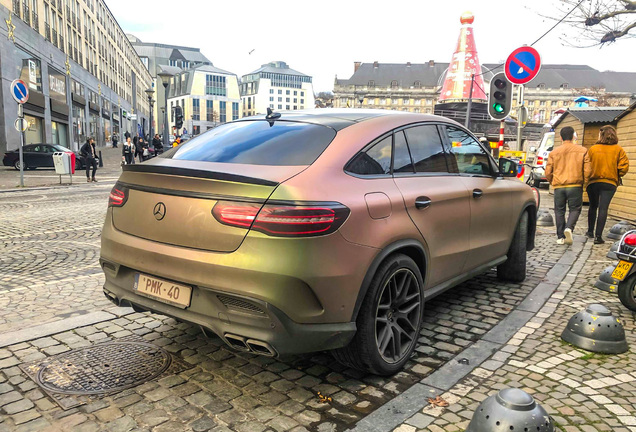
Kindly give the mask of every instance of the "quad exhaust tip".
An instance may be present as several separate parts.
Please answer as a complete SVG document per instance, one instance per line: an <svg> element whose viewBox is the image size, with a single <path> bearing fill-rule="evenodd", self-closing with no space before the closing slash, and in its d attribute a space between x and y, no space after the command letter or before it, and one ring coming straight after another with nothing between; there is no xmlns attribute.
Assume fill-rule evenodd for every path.
<svg viewBox="0 0 636 432"><path fill-rule="evenodd" d="M271 345L266 342L253 339L249 339L239 335L224 333L223 338L227 345L236 350L244 352L248 352L269 357L277 357L277 352ZM213 332L203 327L201 327L204 334L208 337L215 335Z"/></svg>
<svg viewBox="0 0 636 432"><path fill-rule="evenodd" d="M561 336L564 341L587 351L608 354L618 354L626 352L628 349L624 328L619 319L615 318L607 308L600 304L591 304L584 310L578 313L571 318Z"/></svg>
<svg viewBox="0 0 636 432"><path fill-rule="evenodd" d="M599 279L595 282L594 286L599 289L608 292L613 293L617 293L617 289L619 281L615 279L611 276L616 267L619 262L615 262L604 269L599 276Z"/></svg>
<svg viewBox="0 0 636 432"><path fill-rule="evenodd" d="M509 388L500 391L484 400L477 408L465 432L523 431L544 432L555 432L553 421L544 408L536 402L532 396L521 389Z"/></svg>

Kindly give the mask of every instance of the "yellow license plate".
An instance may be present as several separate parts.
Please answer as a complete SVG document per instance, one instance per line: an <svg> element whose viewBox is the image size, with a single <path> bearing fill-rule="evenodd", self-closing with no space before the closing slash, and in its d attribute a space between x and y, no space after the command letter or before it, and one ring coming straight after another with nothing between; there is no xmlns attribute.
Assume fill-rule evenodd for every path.
<svg viewBox="0 0 636 432"><path fill-rule="evenodd" d="M611 277L620 281L624 280L631 268L633 264L633 263L626 262L621 260L615 269L612 273Z"/></svg>
<svg viewBox="0 0 636 432"><path fill-rule="evenodd" d="M192 289L191 287L156 278L142 274L136 273L134 289L141 295L155 299L184 309L190 305Z"/></svg>

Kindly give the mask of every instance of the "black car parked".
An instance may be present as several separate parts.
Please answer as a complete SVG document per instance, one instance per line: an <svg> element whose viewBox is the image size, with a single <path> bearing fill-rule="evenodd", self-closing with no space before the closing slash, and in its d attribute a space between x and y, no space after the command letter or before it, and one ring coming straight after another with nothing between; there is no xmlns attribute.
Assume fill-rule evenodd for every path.
<svg viewBox="0 0 636 432"><path fill-rule="evenodd" d="M23 147L23 151L24 169L34 169L40 167L54 168L53 155L56 152L69 152L68 148L55 144L31 144ZM19 150L13 150L5 153L3 160L3 166L13 166L16 170L20 170ZM83 163L79 153L75 152L76 158L76 170L83 170Z"/></svg>

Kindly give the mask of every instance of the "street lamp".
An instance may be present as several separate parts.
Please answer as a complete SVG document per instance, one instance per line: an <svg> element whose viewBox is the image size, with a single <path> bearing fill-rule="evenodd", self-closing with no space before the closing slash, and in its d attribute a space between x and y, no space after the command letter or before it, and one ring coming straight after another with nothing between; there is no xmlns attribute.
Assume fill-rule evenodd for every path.
<svg viewBox="0 0 636 432"><path fill-rule="evenodd" d="M165 102L164 119L164 138L163 136L164 143L164 147L167 148L169 144L168 139L168 132L167 109L168 87L169 86L170 80L174 75L164 70L157 75L161 78L164 88L165 97L164 104Z"/></svg>
<svg viewBox="0 0 636 432"><path fill-rule="evenodd" d="M153 88L150 88L144 91L147 95L149 104L150 112L149 139L149 141L153 139L154 136L153 131L153 102L154 104L153 96L155 92Z"/></svg>

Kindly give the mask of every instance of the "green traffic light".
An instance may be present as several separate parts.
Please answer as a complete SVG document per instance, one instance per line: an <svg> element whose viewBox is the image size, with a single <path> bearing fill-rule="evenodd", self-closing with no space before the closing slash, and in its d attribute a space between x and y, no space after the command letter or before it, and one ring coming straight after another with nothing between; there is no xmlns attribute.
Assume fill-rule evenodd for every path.
<svg viewBox="0 0 636 432"><path fill-rule="evenodd" d="M504 106L498 103L494 103L496 104L493 104L493 108L495 112L499 113L503 113L504 111Z"/></svg>

